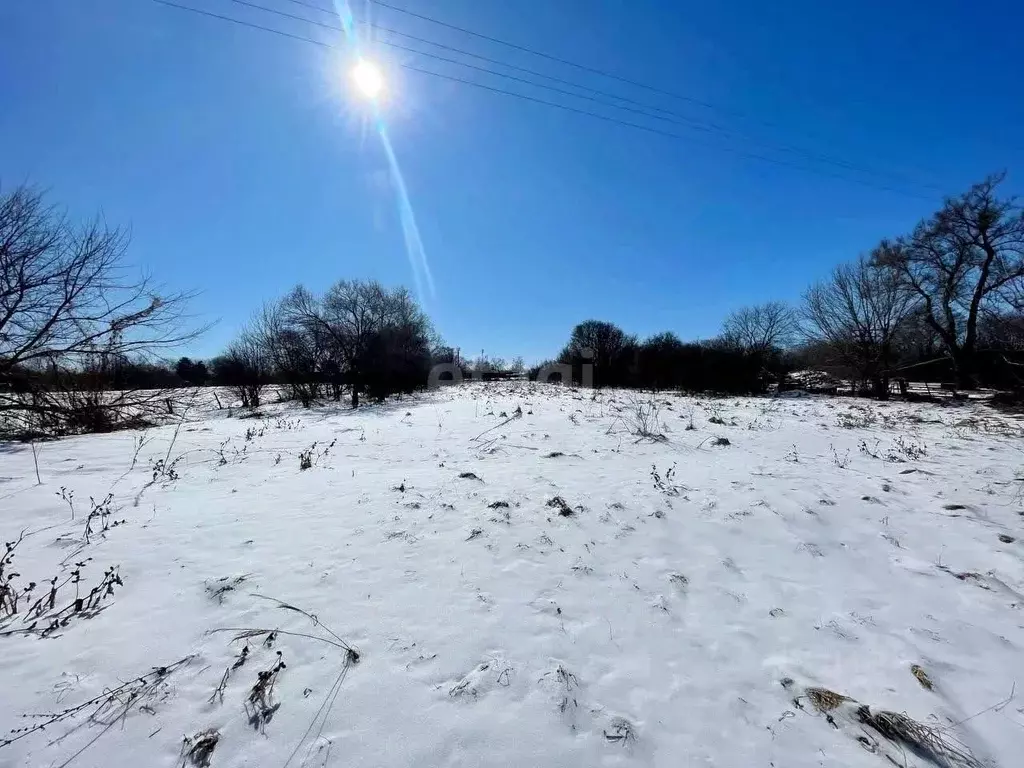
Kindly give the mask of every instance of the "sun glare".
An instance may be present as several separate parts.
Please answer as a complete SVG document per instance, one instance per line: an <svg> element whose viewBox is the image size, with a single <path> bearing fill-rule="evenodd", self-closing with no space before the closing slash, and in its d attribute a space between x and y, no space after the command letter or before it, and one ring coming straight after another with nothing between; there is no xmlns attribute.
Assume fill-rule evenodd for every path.
<svg viewBox="0 0 1024 768"><path fill-rule="evenodd" d="M371 99L375 98L383 91L384 84L383 75L378 67L365 59L360 59L352 71L352 78L358 91L364 96Z"/></svg>

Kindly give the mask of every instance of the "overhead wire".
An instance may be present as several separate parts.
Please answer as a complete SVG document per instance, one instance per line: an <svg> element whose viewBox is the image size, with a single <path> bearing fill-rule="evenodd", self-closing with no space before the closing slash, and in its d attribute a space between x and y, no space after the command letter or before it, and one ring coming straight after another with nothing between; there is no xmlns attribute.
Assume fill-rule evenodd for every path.
<svg viewBox="0 0 1024 768"><path fill-rule="evenodd" d="M552 75L425 38L421 37L365 20L360 20L356 23L370 27L372 31L389 33L409 40L433 46L438 48L554 82L569 86L604 97L643 107L650 111L684 118L694 122L698 121L671 110ZM340 30L343 28L294 15L244 0L227 0L235 3L308 23L328 29ZM432 56L433 54L401 46L389 41L374 38L373 42L427 56ZM333 14L333 12L302 0L287 0L301 6ZM705 123L710 126L724 130L724 127L713 123ZM467 66L462 62L454 62Z"/></svg>
<svg viewBox="0 0 1024 768"><path fill-rule="evenodd" d="M663 89L649 84L564 58L493 36L488 35L432 17L428 15L416 12L379 0L375 0L375 5L471 36L536 56L564 65L666 96L696 104L709 109L722 110L719 106L696 98ZM733 112L733 114L741 117L743 113Z"/></svg>
<svg viewBox="0 0 1024 768"><path fill-rule="evenodd" d="M359 24L394 35L582 90L605 98L618 100L642 109L630 109L573 93L568 95L637 114L709 133L719 132L738 139L750 141L767 149L798 154L808 159L896 183L933 192L942 191L937 185L913 180L899 174L884 172L790 144L764 141L714 122L689 116L676 111L565 79L391 28L375 22L360 20ZM745 117L742 113L684 95L659 89L594 68L549 55L540 51L486 35L421 14L375 0L374 4L479 38L511 47L595 74L693 103L726 114ZM386 40L374 39L379 44L462 66L560 93L565 91L502 73L404 46ZM341 29L331 25L256 4L248 0L227 0L237 4L330 29ZM335 12L307 0L285 0L295 5L331 15ZM778 127L764 121L758 121L769 127Z"/></svg>
<svg viewBox="0 0 1024 768"><path fill-rule="evenodd" d="M737 156L809 173L821 175L899 194L909 197L931 200L931 196L927 196L907 190L829 171L824 169L807 166L733 147L697 141L691 137L564 104L504 89L467 79L418 67L404 62L397 62L398 66L406 70L429 76L581 115L607 122L686 142L695 145L730 153ZM324 41L206 10L184 5L168 0L150 0L155 3L176 9L262 31L327 49L340 49L341 47Z"/></svg>
<svg viewBox="0 0 1024 768"><path fill-rule="evenodd" d="M599 94L606 97L640 105L646 109L638 109L613 103L597 98L522 78L502 72L420 50L386 40L374 39L374 43L441 61L557 93L586 100L612 108L707 132L721 131L729 134L728 129L712 124L708 125L697 120L680 115L681 119L649 113L652 109L672 115L679 114L649 106L633 100L556 78L550 79ZM300 21L322 28L343 33L342 27L305 18L245 0L227 0L239 5ZM447 46L392 30L385 30L403 36L487 61L498 65L525 71L536 76L548 78L546 75ZM375 24L374 29L383 29Z"/></svg>

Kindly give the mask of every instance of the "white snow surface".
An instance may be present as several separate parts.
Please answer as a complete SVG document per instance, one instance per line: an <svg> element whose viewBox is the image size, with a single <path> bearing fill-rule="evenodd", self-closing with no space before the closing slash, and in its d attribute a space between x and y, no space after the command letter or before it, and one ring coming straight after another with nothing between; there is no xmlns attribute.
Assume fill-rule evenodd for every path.
<svg viewBox="0 0 1024 768"><path fill-rule="evenodd" d="M803 687L819 686L947 730L984 765L1016 766L1024 752L1024 695L1010 697L1024 686L1024 547L1016 476L1022 465L1020 423L981 406L882 404L843 399L640 397L657 407L658 439L630 433L633 393L581 390L519 382L465 385L352 411L274 404L257 419L197 408L180 425L38 443L39 486L29 445L0 445L0 541L21 540L7 569L19 589L37 581L33 601L83 563L81 595L117 565L122 582L92 616L85 610L42 638L37 630L0 636L0 745L0 766L188 766L182 739L216 728L210 766L563 766L870 767L932 764L909 751L866 750L856 724L831 720L798 697ZM115 700L22 735L52 714L80 705L186 656L137 701ZM271 692L272 720L254 728L246 712L250 689L280 658L284 663ZM110 492L113 527L82 542L87 512ZM262 636L232 640L244 629L281 629L268 649ZM0 629L23 630L29 600ZM301 471L299 454L314 443L312 467ZM57 594L56 609L75 598L70 583ZM910 672L918 664L934 684L929 691ZM245 663L231 670L248 641ZM147 439L131 469L137 440ZM223 696L213 695L228 669Z"/></svg>

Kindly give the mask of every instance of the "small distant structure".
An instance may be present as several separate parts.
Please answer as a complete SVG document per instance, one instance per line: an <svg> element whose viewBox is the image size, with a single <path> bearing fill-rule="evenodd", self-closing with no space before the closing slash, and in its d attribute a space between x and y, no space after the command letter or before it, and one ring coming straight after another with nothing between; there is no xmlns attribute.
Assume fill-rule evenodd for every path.
<svg viewBox="0 0 1024 768"><path fill-rule="evenodd" d="M840 380L823 371L809 369L790 373L780 387L779 391L801 390L811 394L819 394L836 395L843 384Z"/></svg>
<svg viewBox="0 0 1024 768"><path fill-rule="evenodd" d="M507 381L522 378L522 374L511 370L488 370L478 373L477 375L481 381Z"/></svg>

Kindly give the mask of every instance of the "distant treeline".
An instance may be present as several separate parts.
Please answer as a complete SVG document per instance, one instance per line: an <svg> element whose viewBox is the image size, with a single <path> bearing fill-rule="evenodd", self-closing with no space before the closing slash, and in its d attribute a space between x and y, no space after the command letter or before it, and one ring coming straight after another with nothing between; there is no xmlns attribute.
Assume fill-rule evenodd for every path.
<svg viewBox="0 0 1024 768"><path fill-rule="evenodd" d="M170 350L184 349L206 329L187 324L188 293L163 294L144 278L131 281L126 270L127 234L95 220L82 227L45 201L41 192L22 186L0 197L0 432L26 435L108 430L141 422L157 412L174 411L175 388L214 385L231 387L244 406L258 407L268 384L305 405L346 397L352 405L426 387L439 363L494 378L524 371L524 362L483 357L468 362L441 340L424 311L405 288L388 288L374 281L341 280L319 295L301 286L263 307L220 356L204 361L183 357L173 363L161 362ZM998 194L1004 176L998 173L952 199L905 235L886 240L809 288L798 306L773 301L733 311L715 339L687 342L668 331L642 341L609 321L587 320L572 329L567 344L553 359L531 369L531 376L588 386L754 394L785 385L790 371L813 368L852 383L854 391L886 399L900 379L948 382L962 388L981 386L1020 390L1024 368L1024 211L1015 198Z"/></svg>
<svg viewBox="0 0 1024 768"><path fill-rule="evenodd" d="M854 391L887 399L896 380L938 381L966 389L982 386L1020 390L1024 381L1024 211L1015 198L997 194L1004 175L997 173L958 197L947 199L939 211L903 236L880 242L871 252L838 267L825 279L811 286L797 307L774 301L738 310L727 317L719 337L708 342L685 343L669 332L641 341L608 322L588 321L574 328L569 342L553 362L571 365L573 381L584 381L585 366L592 363L594 385L732 393L761 392L773 383L785 387L787 373L797 369L815 369L852 383Z"/></svg>

